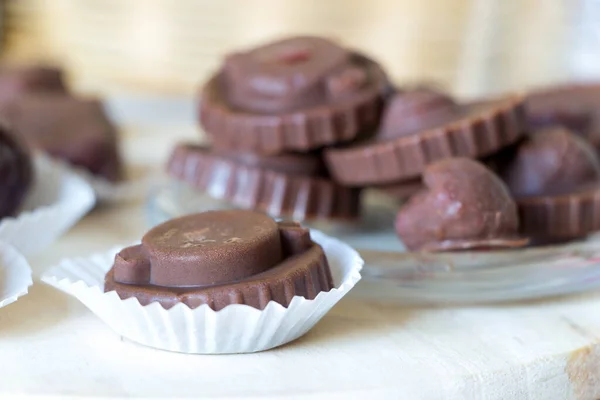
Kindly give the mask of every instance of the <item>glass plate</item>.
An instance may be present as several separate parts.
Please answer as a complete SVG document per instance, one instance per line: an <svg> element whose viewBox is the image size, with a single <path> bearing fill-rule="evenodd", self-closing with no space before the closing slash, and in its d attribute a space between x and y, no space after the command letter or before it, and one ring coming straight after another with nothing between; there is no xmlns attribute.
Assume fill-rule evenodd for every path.
<svg viewBox="0 0 600 400"><path fill-rule="evenodd" d="M565 244L515 250L443 253L423 253L407 252L393 230L393 223L398 204L383 194L367 191L364 198L363 216L357 222L347 223L320 221L304 221L306 225L343 240L358 250L365 260L363 280L354 291L358 295L374 299L397 301L401 303L429 303L434 304L495 302L539 298L581 292L600 287L600 237L592 236L582 241ZM181 183L172 182L156 189L148 201L148 214L151 225L156 225L169 219L191 213L215 209L231 209L235 207L223 201L216 200Z"/></svg>

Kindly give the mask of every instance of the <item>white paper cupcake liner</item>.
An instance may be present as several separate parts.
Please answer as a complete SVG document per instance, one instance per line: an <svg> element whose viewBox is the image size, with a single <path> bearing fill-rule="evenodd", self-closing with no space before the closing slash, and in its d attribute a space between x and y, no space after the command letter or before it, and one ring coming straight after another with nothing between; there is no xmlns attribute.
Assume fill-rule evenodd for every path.
<svg viewBox="0 0 600 400"><path fill-rule="evenodd" d="M43 249L54 241L90 211L95 203L95 196L91 187L81 177L45 156L39 154L34 157L35 176L32 187L18 216L5 218L0 221L0 240L9 244L25 255L30 255Z"/></svg>
<svg viewBox="0 0 600 400"><path fill-rule="evenodd" d="M20 297L28 293L28 287L33 284L32 277L32 272L30 267L24 256L11 246L0 241L0 308L8 305L14 302Z"/></svg>
<svg viewBox="0 0 600 400"><path fill-rule="evenodd" d="M205 305L192 309L181 303L166 311L157 302L143 307L135 298L121 300L114 291L107 293L103 292L105 274L112 266L115 254L123 247L89 257L65 260L44 274L41 280L77 298L121 336L144 345L175 352L206 354L231 353L247 353L267 350L295 340L307 332L360 280L363 261L357 252L347 245L317 231L311 231L312 239L322 246L327 256L334 280L335 288L328 292L320 292L313 301L298 296L293 298L288 308L271 301L263 311L244 305L232 304L217 312Z"/></svg>

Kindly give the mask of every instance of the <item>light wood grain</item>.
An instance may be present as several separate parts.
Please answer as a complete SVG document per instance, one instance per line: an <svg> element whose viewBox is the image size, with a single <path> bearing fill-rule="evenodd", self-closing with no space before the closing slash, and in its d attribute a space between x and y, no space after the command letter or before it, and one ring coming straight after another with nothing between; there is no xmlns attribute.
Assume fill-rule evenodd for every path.
<svg viewBox="0 0 600 400"><path fill-rule="evenodd" d="M589 55L599 43L593 31L595 10L588 0L563 1L533 0L510 0L501 2L493 0L374 0L367 2L360 0L307 1L247 0L241 7L236 0L180 0L176 2L165 0L17 0L11 5L9 56L20 58L53 58L64 62L78 84L105 92L118 90L193 95L197 87L218 65L223 54L238 48L254 45L284 35L309 33L333 36L370 54L383 63L394 80L401 82L421 80L436 81L457 94L467 96L521 89L561 80L597 78L600 74L600 59Z"/></svg>

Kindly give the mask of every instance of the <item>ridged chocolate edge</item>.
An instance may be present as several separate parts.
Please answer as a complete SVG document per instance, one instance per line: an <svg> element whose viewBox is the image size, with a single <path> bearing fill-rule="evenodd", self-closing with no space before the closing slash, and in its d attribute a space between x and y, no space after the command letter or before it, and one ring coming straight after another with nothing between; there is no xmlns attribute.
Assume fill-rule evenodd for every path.
<svg viewBox="0 0 600 400"><path fill-rule="evenodd" d="M235 283L205 288L183 289L162 288L154 286L146 287L133 285L121 284L114 281L112 268L106 275L104 292L115 290L122 300L135 296L143 306L158 301L166 310L179 303L183 303L193 308L206 304L214 310L218 311L231 304L243 304L263 310L271 300L288 307L294 296L300 296L310 300L314 299L320 292L327 292L334 288L333 279L325 253L319 245L314 244L310 249L300 255L290 257L271 270L265 272Z"/></svg>
<svg viewBox="0 0 600 400"><path fill-rule="evenodd" d="M342 187L325 178L278 173L280 172L245 166L235 162L186 145L178 145L174 151L168 163L168 172L172 177L185 182L215 198L226 200L241 208L257 210L275 216L287 216L300 220L319 218L328 218L353 219L359 216L360 208L360 190Z"/></svg>
<svg viewBox="0 0 600 400"><path fill-rule="evenodd" d="M478 117L468 117L438 128L384 142L378 142L349 148L333 148L325 150L325 159L331 174L337 182L350 186L360 186L374 184L384 184L414 178L420 175L427 165L441 159L451 157L463 157L478 158L487 156L517 141L525 133L526 123L523 96L516 96L498 103L497 107Z"/></svg>
<svg viewBox="0 0 600 400"><path fill-rule="evenodd" d="M520 231L526 235L546 237L571 238L581 237L600 230L600 187L586 192L555 196L539 196L516 200L520 218Z"/></svg>
<svg viewBox="0 0 600 400"><path fill-rule="evenodd" d="M239 149L272 154L288 151L306 151L329 145L351 141L364 131L374 128L378 123L383 107L383 99L387 90L387 78L379 66L371 61L375 77L370 90L366 90L352 102L324 105L300 111L279 115L266 115L232 111L223 101L219 101L209 94L218 83L218 75L211 78L202 90L200 105L200 124L211 138L215 147L231 149Z"/></svg>

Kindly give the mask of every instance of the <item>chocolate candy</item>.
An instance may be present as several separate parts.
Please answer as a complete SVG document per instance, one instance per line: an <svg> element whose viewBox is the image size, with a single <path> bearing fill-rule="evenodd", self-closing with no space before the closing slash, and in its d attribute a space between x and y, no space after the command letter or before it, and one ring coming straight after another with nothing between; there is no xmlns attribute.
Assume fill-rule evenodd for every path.
<svg viewBox="0 0 600 400"><path fill-rule="evenodd" d="M262 153L280 153L284 151L305 151L354 139L361 133L375 127L379 119L383 98L389 87L386 76L378 65L364 56L347 50L327 40L314 37L297 37L279 41L245 52L230 55L221 70L204 85L201 95L200 110L200 122L217 148L241 149Z"/></svg>
<svg viewBox="0 0 600 400"><path fill-rule="evenodd" d="M510 189L515 194L521 220L521 231L541 242L556 239L570 239L584 236L600 229L600 161L592 146L584 138L561 127L548 128L535 132L517 148L512 158L505 161L505 165L501 166L500 173Z"/></svg>
<svg viewBox="0 0 600 400"><path fill-rule="evenodd" d="M196 145L186 144L177 146L172 155L168 165L168 173L175 178L184 181L215 198L226 200L241 208L258 210L274 216L286 216L301 220L320 218L331 218L352 219L358 217L360 206L360 190L341 187L326 177L319 157L315 154L287 154L271 156L219 151Z"/></svg>
<svg viewBox="0 0 600 400"><path fill-rule="evenodd" d="M457 109L457 105L451 97L434 89L427 87L418 87L416 88L399 92L393 95L389 101L384 111L380 128L377 137L380 140L388 140L409 135L441 125L456 118Z"/></svg>
<svg viewBox="0 0 600 400"><path fill-rule="evenodd" d="M522 97L518 96L457 107L453 119L437 127L385 141L368 141L341 148L330 148L325 150L325 159L330 172L335 180L342 184L349 186L378 185L393 184L418 177L430 163L449 157L460 157L479 158L488 156L517 141L523 134L526 126Z"/></svg>
<svg viewBox="0 0 600 400"><path fill-rule="evenodd" d="M106 276L105 292L115 290L122 299L136 297L143 306L156 301L167 309L181 302L193 308L206 304L217 311L231 304L244 304L263 310L271 300L287 307L295 295L313 299L320 291L328 291L333 288L333 282L327 259L321 247L312 242L309 231L296 223L286 222L277 223L266 215L250 211L230 210L226 211L211 211L171 220L150 230L143 238L140 245L126 248L116 255L113 267Z"/></svg>
<svg viewBox="0 0 600 400"><path fill-rule="evenodd" d="M14 215L18 210L25 197L32 182L32 168L30 156L24 149L4 127L0 127L0 134L0 218Z"/></svg>
<svg viewBox="0 0 600 400"><path fill-rule="evenodd" d="M66 89L61 70L53 67L35 66L18 67L16 66L2 66L0 69L0 111L2 111L20 97L26 94L39 93L66 93Z"/></svg>
<svg viewBox="0 0 600 400"><path fill-rule="evenodd" d="M584 184L600 180L600 162L596 153L591 145L580 137L564 128L556 127L543 129L532 133L516 150L512 158L502 169L500 174L515 197L522 197L536 195L547 195L561 193L567 193Z"/></svg>
<svg viewBox="0 0 600 400"><path fill-rule="evenodd" d="M100 101L93 99L83 99L67 96L46 94L25 96L16 101L8 110L7 119L15 134L21 138L31 147L40 149L55 157L63 159L72 164L87 169L92 173L113 181L120 179L121 175L121 163L118 151L117 133L115 128L106 115Z"/></svg>
<svg viewBox="0 0 600 400"><path fill-rule="evenodd" d="M519 222L516 205L504 183L481 163L465 158L448 158L428 166L423 175L423 181L426 189L414 195L398 213L395 226L398 234L409 250L435 251L508 247L518 247L526 244L528 240L516 238Z"/></svg>
<svg viewBox="0 0 600 400"><path fill-rule="evenodd" d="M526 103L528 121L533 130L555 125L561 125L578 133L591 142L594 147L600 147L600 84L574 84L555 86L535 91L527 96Z"/></svg>

